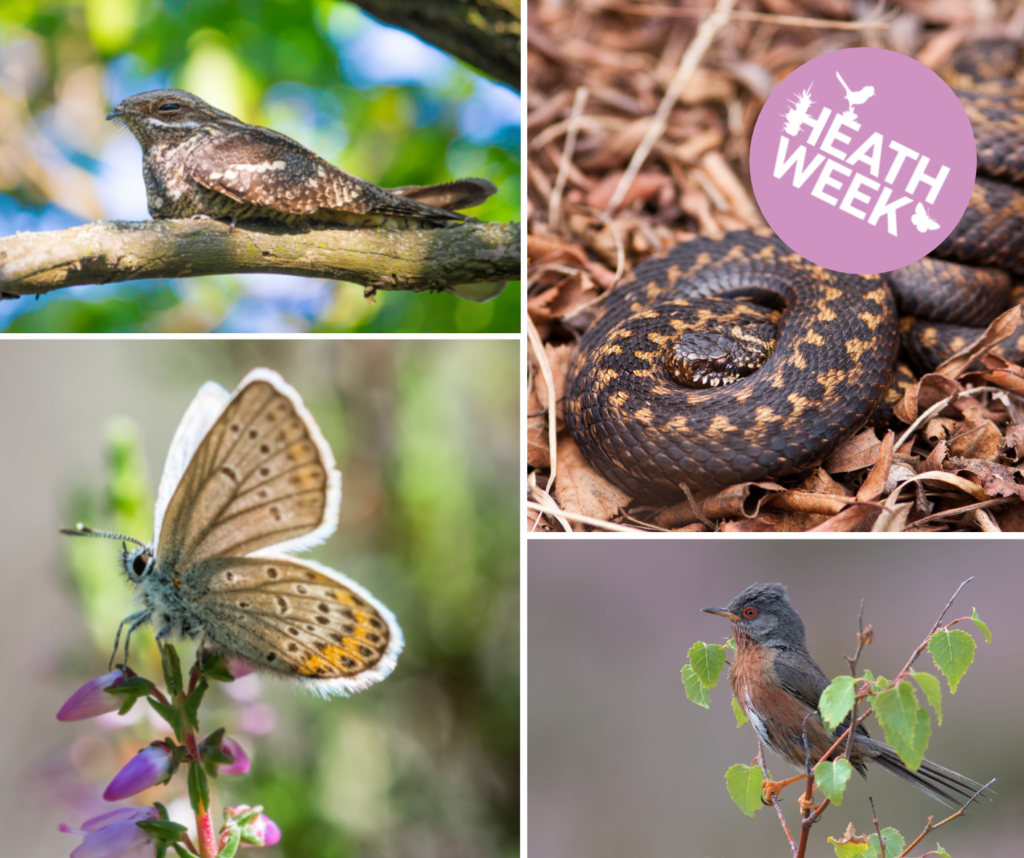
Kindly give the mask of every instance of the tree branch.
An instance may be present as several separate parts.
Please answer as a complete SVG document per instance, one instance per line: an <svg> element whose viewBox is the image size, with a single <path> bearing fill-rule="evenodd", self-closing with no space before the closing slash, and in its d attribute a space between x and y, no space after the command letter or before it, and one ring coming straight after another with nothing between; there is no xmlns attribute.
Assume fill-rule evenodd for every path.
<svg viewBox="0 0 1024 858"><path fill-rule="evenodd" d="M520 87L521 54L520 49L521 25L521 0L433 0L425 3L421 0L352 0L355 4L380 21L404 29L488 74L518 91Z"/></svg>
<svg viewBox="0 0 1024 858"><path fill-rule="evenodd" d="M101 221L61 231L21 233L0 239L0 293L7 297L44 293L69 286L141 279L240 273L275 273L349 281L364 285L369 294L376 290L444 290L480 301L497 293L504 281L520 279L520 224L470 223L447 228L406 231L320 228L301 231L282 226L236 227L214 220L163 220L138 222ZM468 286L498 280L490 295Z"/></svg>

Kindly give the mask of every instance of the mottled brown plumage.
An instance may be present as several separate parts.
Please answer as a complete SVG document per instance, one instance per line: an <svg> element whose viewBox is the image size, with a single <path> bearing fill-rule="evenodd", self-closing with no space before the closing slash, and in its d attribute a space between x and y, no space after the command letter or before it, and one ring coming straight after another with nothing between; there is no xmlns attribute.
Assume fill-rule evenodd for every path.
<svg viewBox="0 0 1024 858"><path fill-rule="evenodd" d="M491 182L481 179L466 179L440 185L396 188L391 192L341 170L287 136L267 128L249 125L182 90L166 89L137 94L123 100L107 118L123 122L143 147L143 169L149 212L155 219L206 216L238 222L255 220L292 224L325 224L402 229L452 225L466 221L466 217L451 210L478 205L497 190Z"/></svg>

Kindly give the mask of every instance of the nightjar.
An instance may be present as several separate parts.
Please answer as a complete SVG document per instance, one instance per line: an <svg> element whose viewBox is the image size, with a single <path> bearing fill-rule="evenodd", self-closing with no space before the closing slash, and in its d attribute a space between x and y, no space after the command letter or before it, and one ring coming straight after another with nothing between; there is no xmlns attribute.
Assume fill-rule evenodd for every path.
<svg viewBox="0 0 1024 858"><path fill-rule="evenodd" d="M233 222L266 221L292 225L319 224L400 229L449 226L465 222L468 218L454 210L477 206L498 190L486 179L465 179L438 185L384 189L339 169L283 133L245 123L182 90L165 89L136 94L125 99L106 117L123 123L141 144L148 206L152 218L180 218L204 216Z"/></svg>

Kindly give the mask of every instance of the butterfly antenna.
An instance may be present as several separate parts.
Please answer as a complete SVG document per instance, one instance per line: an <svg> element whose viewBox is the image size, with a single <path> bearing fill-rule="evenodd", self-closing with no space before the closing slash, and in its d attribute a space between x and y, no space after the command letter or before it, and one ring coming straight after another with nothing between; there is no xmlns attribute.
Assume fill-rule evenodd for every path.
<svg viewBox="0 0 1024 858"><path fill-rule="evenodd" d="M112 532L98 531L88 527L81 523L77 523L74 528L60 528L59 532L66 535L95 537L116 539L131 542L141 547L145 547L145 543L133 537Z"/></svg>

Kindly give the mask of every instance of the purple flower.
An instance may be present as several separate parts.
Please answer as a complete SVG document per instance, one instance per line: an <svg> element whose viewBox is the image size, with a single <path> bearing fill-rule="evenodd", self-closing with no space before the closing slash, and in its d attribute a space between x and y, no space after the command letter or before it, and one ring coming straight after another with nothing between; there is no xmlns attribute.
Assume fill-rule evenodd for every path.
<svg viewBox="0 0 1024 858"><path fill-rule="evenodd" d="M125 765L106 788L102 798L108 801L117 801L136 794L165 780L171 772L171 768L174 758L171 750L165 743L155 743L142 750Z"/></svg>
<svg viewBox="0 0 1024 858"><path fill-rule="evenodd" d="M277 844L281 838L281 832L279 828L269 817L261 813L246 824L242 830L243 832L242 846L269 846ZM243 805L225 809L225 816L230 819L236 818L251 810L250 806ZM257 840L254 844L248 840Z"/></svg>
<svg viewBox="0 0 1024 858"><path fill-rule="evenodd" d="M226 654L224 660L224 666L228 671L236 680L253 673L256 669L252 662L233 654Z"/></svg>
<svg viewBox="0 0 1024 858"><path fill-rule="evenodd" d="M251 765L250 760L241 745L236 741L225 736L221 741L220 750L234 758L234 763L220 765L217 772L221 775L230 776L244 775L249 772Z"/></svg>
<svg viewBox="0 0 1024 858"><path fill-rule="evenodd" d="M250 829L256 837L262 841L262 845L267 846L271 846L277 844L281 838L281 832L279 828L270 818L261 813L250 825ZM243 841L242 845L249 845Z"/></svg>
<svg viewBox="0 0 1024 858"><path fill-rule="evenodd" d="M152 836L137 826L136 821L159 819L159 812L153 807L139 808L122 808L88 820L78 830L61 823L59 830L84 837L83 841L71 854L71 858L154 858L155 846Z"/></svg>
<svg viewBox="0 0 1024 858"><path fill-rule="evenodd" d="M123 672L117 670L91 680L74 692L58 712L57 719L61 721L73 721L86 719L119 709L123 701L122 697L105 693L104 689L117 686L124 682Z"/></svg>

